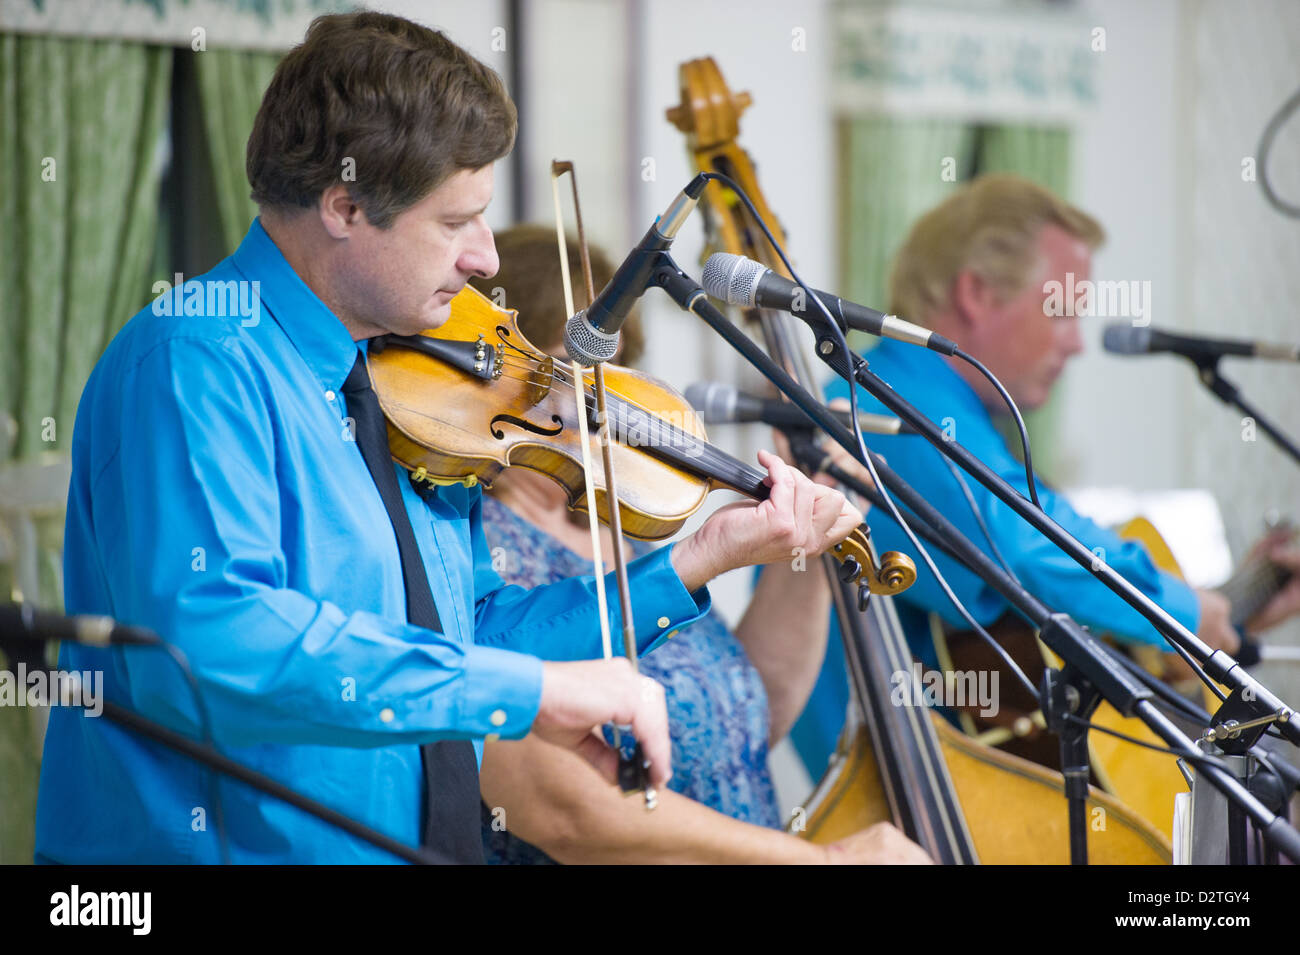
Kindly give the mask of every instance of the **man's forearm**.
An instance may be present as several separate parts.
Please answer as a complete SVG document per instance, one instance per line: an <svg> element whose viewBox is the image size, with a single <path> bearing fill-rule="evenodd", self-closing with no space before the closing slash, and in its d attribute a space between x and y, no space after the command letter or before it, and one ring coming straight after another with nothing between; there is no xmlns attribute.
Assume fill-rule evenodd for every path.
<svg viewBox="0 0 1300 955"><path fill-rule="evenodd" d="M814 559L796 569L789 563L774 563L764 567L749 605L735 632L751 661L761 674L767 692L770 714L770 740L774 742L784 737L804 707L816 681L825 655L830 609L830 593L820 560Z"/></svg>
<svg viewBox="0 0 1300 955"><path fill-rule="evenodd" d="M569 578L528 590L516 586L502 587L479 598L476 608L475 643L523 651L551 661L568 661L601 657L600 618L593 577ZM639 651L644 652L671 633L700 619L710 609L710 598L702 584L694 585L682 580L675 566L676 544L669 553L659 549L628 564L635 632ZM614 576L610 572L604 579L615 631L622 625Z"/></svg>

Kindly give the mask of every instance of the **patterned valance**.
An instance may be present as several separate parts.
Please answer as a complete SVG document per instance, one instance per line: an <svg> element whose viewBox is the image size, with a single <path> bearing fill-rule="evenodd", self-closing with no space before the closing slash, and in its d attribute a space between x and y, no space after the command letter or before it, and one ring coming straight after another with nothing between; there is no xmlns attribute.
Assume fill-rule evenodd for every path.
<svg viewBox="0 0 1300 955"><path fill-rule="evenodd" d="M0 31L135 40L150 44L187 46L196 49L246 49L285 50L301 42L308 23L318 15L348 9L354 5L346 0L0 0Z"/></svg>
<svg viewBox="0 0 1300 955"><path fill-rule="evenodd" d="M833 92L836 109L842 115L938 116L995 123L1070 124L1094 102L1094 75L1098 58L1105 56L1105 28L1090 21L1083 10L1057 3L980 3L961 6L862 2L838 3L832 17L835 39Z"/></svg>

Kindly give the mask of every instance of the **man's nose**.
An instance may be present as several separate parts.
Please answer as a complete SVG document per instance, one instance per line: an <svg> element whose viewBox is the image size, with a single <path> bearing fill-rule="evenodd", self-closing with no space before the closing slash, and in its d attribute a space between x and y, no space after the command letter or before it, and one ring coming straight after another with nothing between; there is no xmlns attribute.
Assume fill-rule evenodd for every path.
<svg viewBox="0 0 1300 955"><path fill-rule="evenodd" d="M484 223L464 250L457 264L462 271L487 279L495 275L499 269L499 259L496 251L494 238L490 228Z"/></svg>

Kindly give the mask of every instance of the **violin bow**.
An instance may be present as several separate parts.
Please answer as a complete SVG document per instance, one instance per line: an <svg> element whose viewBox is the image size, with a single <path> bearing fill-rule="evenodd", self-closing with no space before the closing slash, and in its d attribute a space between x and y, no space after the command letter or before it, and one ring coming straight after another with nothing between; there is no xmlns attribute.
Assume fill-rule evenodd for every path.
<svg viewBox="0 0 1300 955"><path fill-rule="evenodd" d="M623 538L612 443L609 431L603 363L596 363L591 370L596 406L597 437L601 447L609 525L614 545L613 557L622 623L623 651L635 673L639 673L635 632L627 570L622 544ZM571 364L583 462L583 467L604 658L613 658L602 554L602 541L587 423L587 369L572 359ZM559 181L567 173L572 186L572 198L588 307L596 298L588 248L580 208L574 164L570 161L552 160L551 179L555 212L556 230L567 318L575 313L568 249L561 207ZM657 793L648 783L648 762L638 741L630 757L624 755L620 726L613 726L614 746L619 755L618 783L623 792L643 791L647 812L657 806Z"/></svg>

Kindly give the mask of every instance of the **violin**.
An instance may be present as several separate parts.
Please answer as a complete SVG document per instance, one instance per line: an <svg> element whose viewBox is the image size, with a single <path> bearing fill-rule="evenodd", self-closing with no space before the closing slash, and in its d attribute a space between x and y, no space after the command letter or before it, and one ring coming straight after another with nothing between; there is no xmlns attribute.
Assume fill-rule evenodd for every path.
<svg viewBox="0 0 1300 955"><path fill-rule="evenodd" d="M574 371L530 343L519 331L515 311L500 307L468 285L452 299L450 319L441 327L413 336L385 335L370 341L368 364L370 378L387 421L391 454L418 482L490 486L505 467L523 467L548 475L565 489L570 509L588 511ZM641 540L662 540L677 532L713 490L727 489L760 501L769 497L766 474L709 443L703 426L686 398L658 379L625 367L604 365L607 399L605 420L601 420L590 385L582 383L591 431L607 427L614 451L619 516L623 533ZM916 569L909 557L892 551L877 561L864 523L833 549L842 582L859 586L859 595L900 593L915 580ZM610 503L600 454L589 455L598 517L608 525Z"/></svg>

